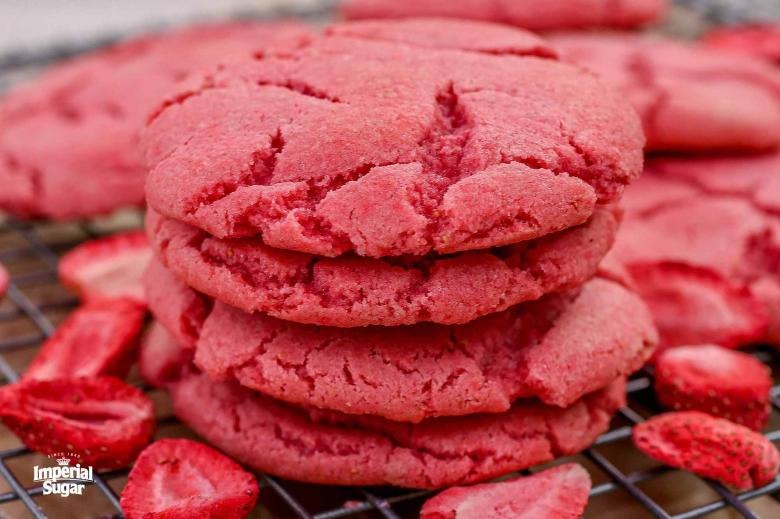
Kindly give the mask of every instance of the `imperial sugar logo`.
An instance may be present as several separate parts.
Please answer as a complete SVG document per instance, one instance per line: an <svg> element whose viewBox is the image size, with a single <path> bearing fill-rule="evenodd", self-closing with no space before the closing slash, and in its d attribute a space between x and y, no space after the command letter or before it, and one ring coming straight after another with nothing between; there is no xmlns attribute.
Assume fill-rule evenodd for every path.
<svg viewBox="0 0 780 519"><path fill-rule="evenodd" d="M93 474L93 467L83 467L79 464L72 465L71 461L79 457L71 453L59 453L49 457L57 465L41 467L36 464L33 468L33 478L34 482L40 483L43 489L43 495L57 495L63 497L74 495L83 495L86 484L94 483Z"/></svg>

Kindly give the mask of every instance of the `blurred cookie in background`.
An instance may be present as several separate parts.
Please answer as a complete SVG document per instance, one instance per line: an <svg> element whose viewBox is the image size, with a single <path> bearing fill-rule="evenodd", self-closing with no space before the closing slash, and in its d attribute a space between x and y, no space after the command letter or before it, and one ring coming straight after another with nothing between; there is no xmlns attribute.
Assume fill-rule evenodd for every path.
<svg viewBox="0 0 780 519"><path fill-rule="evenodd" d="M702 42L705 46L714 50L737 54L743 54L765 59L780 66L780 22L773 24L756 24L720 27L713 30L703 38Z"/></svg>
<svg viewBox="0 0 780 519"><path fill-rule="evenodd" d="M348 19L434 17L447 17L497 22L539 31L597 27L630 28L645 25L661 19L665 13L667 5L666 0L458 0L346 0L341 6L341 14Z"/></svg>
<svg viewBox="0 0 780 519"><path fill-rule="evenodd" d="M58 65L34 81L13 90L0 101L0 208L21 217L47 217L59 220L104 214L125 206L142 205L144 198L143 186L145 172L137 146L138 134L155 103L176 83L198 70L207 69L236 57L296 47L308 40L308 30L296 23L229 23L191 27L164 34L135 38Z"/></svg>
<svg viewBox="0 0 780 519"><path fill-rule="evenodd" d="M649 151L699 152L722 151L752 152L777 148L780 143L780 71L761 61L726 55L673 39L657 36L616 33L569 33L556 35L552 41L564 60L581 65L613 83L625 93L642 119Z"/></svg>
<svg viewBox="0 0 780 519"><path fill-rule="evenodd" d="M662 338L662 348L687 344L712 343L727 347L738 347L757 342L780 343L780 216L780 153L760 155L675 158L658 158L650 161L642 178L627 191L625 199L626 215L611 258L623 262L634 277L637 289L650 307Z"/></svg>

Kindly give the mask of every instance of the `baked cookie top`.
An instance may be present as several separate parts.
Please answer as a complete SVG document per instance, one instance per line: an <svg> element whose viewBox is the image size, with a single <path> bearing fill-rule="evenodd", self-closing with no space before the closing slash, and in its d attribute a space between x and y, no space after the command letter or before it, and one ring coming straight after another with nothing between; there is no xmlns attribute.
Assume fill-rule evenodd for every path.
<svg viewBox="0 0 780 519"><path fill-rule="evenodd" d="M260 236L268 246L333 257L349 251L371 257L447 253L523 242L585 222L599 202L613 201L641 170L643 137L638 119L628 105L596 77L551 58L555 55L539 38L522 31L489 24L441 20L409 20L335 25L304 47L283 55L262 55L218 70L191 83L158 108L142 139L149 169L146 191L149 205L163 215L195 225L218 237Z"/></svg>

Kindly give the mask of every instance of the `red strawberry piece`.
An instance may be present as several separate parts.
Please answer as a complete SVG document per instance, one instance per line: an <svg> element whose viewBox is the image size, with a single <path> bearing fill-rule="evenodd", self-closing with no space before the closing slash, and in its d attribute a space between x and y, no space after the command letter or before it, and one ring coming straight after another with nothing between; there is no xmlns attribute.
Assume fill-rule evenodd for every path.
<svg viewBox="0 0 780 519"><path fill-rule="evenodd" d="M143 304L146 300L141 279L144 271L151 257L151 251L144 231L132 231L85 242L67 253L61 260L59 266L59 276L62 283L79 293L83 299L88 300L121 297L131 298Z"/></svg>
<svg viewBox="0 0 780 519"><path fill-rule="evenodd" d="M0 298L4 295L8 287L9 283L9 276L7 271L4 266L0 263Z"/></svg>
<svg viewBox="0 0 780 519"><path fill-rule="evenodd" d="M762 363L750 355L711 345L677 347L666 351L657 358L655 387L658 398L666 406L675 410L697 410L728 419L755 430L760 430L766 425L770 411L770 393L772 382L768 368Z"/></svg>
<svg viewBox="0 0 780 519"><path fill-rule="evenodd" d="M768 484L773 481L780 468L780 454L775 446L761 434L725 419L716 417L697 411L682 411L658 415L634 427L633 438L637 447L649 456L671 466L684 469L706 478L714 479L743 490Z"/></svg>
<svg viewBox="0 0 780 519"><path fill-rule="evenodd" d="M24 379L34 379L43 380L65 378L90 377L100 375L114 375L124 379L132 363L139 337L143 327L146 309L131 299L118 299L86 303L71 314L44 344L24 374Z"/></svg>
<svg viewBox="0 0 780 519"><path fill-rule="evenodd" d="M96 377L96 378L62 379L47 381L27 380L0 388L0 418L30 449L46 454L68 452L77 455L80 463L98 468L116 468L128 465L151 440L155 424L153 403L142 391L113 377Z"/></svg>
<svg viewBox="0 0 780 519"><path fill-rule="evenodd" d="M587 504L591 485L589 474L583 467L575 463L570 463L552 468L527 477L522 477L497 483L480 484L469 487L453 487L442 492L425 503L419 519L577 519L581 517Z"/></svg>
<svg viewBox="0 0 780 519"><path fill-rule="evenodd" d="M632 264L629 269L638 292L649 306L662 340L658 352L668 347L692 344L717 344L727 347L736 347L758 340L763 336L768 325L768 318L764 305L752 295L747 288L734 284L714 271L707 268L672 262Z"/></svg>
<svg viewBox="0 0 780 519"><path fill-rule="evenodd" d="M188 519L192 518L207 519L238 519L246 517L254 507L259 491L255 477L229 458L204 444L187 439L163 439L152 444L141 453L129 475L127 483L121 495L121 507L127 519Z"/></svg>

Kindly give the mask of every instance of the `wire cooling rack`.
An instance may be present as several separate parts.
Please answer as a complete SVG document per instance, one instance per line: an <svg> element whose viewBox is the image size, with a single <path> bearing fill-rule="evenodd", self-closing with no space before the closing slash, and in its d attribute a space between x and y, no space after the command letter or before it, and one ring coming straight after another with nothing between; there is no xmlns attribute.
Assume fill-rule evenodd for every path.
<svg viewBox="0 0 780 519"><path fill-rule="evenodd" d="M658 464L635 450L630 440L631 426L662 411L652 393L652 372L644 371L629 381L629 404L618 412L609 431L581 455L559 461L576 461L588 468L594 483L585 519L699 518L780 518L780 478L763 488L735 494L722 485ZM54 330L58 324L79 302L57 283L57 267L59 256L84 240L142 225L142 216L136 212L127 212L107 220L65 224L41 222L29 223L0 216L0 260L11 273L11 283L5 298L0 300L0 384L12 383L19 377L42 343ZM127 470L101 472L83 496L58 497L46 496L32 480L32 467L45 459L23 447L11 433L0 424L0 519L35 518L70 519L122 518L117 498L126 481ZM265 519L416 518L429 492L386 488L328 487L295 483L258 473L261 490L260 502L252 517ZM46 64L105 42L0 56L0 90ZM172 415L166 396L143 385L133 373L130 380L147 390L158 408L158 436L195 436ZM780 382L776 377L772 393L772 417L765 433L771 441L780 442ZM758 347L750 351L780 375L780 350ZM324 17L324 11L272 13L278 15L300 15L317 20Z"/></svg>
<svg viewBox="0 0 780 519"><path fill-rule="evenodd" d="M719 516L711 514L728 509L732 513L721 517L780 517L780 479L762 488L738 494L717 483L699 479L690 474L659 465L640 455L632 446L630 440L631 426L661 411L653 397L651 372L645 370L629 382L629 404L618 413L609 432L601 436L593 447L573 459L588 467L594 481L587 518L626 517L690 518ZM77 305L78 301L57 283L57 263L60 255L84 240L139 225L142 217L134 213L121 215L112 221L73 224L29 223L8 219L0 225L0 261L12 272L12 280L5 299L0 305L0 376L3 384L16 380L43 340L53 332L58 321ZM376 517L389 519L417 517L419 508L430 493L387 488L367 489L305 485L286 481L260 474L261 498L256 517L309 519L364 518ZM42 496L42 488L31 483L32 466L43 459L25 449L7 430L0 430L0 517L75 518L121 517L117 496L124 484L127 470L101 472L87 495L66 498ZM171 414L165 396L146 387L159 406L159 436L191 435ZM773 387L773 417L767 435L772 441L780 441L780 383ZM780 373L780 354L768 348L756 348L753 353Z"/></svg>

